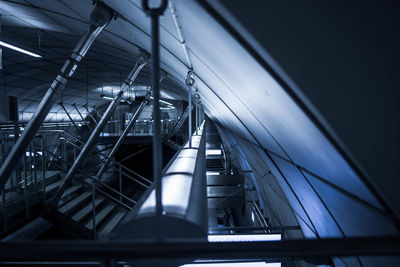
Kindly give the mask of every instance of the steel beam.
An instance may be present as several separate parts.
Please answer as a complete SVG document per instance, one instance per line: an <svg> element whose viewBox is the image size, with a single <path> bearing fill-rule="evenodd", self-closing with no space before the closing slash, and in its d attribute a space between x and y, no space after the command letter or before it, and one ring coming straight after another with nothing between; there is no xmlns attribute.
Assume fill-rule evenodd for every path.
<svg viewBox="0 0 400 267"><path fill-rule="evenodd" d="M135 123L142 111L144 107L147 103L150 96L150 92L148 92L145 97L145 98L141 103L137 109L134 115L131 119L114 146L96 176L100 180L105 170L107 165L110 161L109 159L114 158L115 154L122 143ZM122 86L121 90L127 91L132 84L135 80L140 72L149 61L150 55L146 52L141 49L136 63L134 67L130 73Z"/></svg>
<svg viewBox="0 0 400 267"><path fill-rule="evenodd" d="M90 130L91 130L91 126L90 128L89 124L83 116L79 110L76 104L72 104L72 105L75 109L81 118L84 123L89 129Z"/></svg>
<svg viewBox="0 0 400 267"><path fill-rule="evenodd" d="M0 189L5 184L11 173L29 144L31 142L40 126L50 111L53 105L54 97L58 91L63 89L66 85L68 81L73 75L78 66L96 38L100 33L110 22L113 16L113 11L106 7L100 4L97 4L91 14L89 28L88 32L83 36L75 47L70 57L65 63L43 98L40 103L35 113L27 125L21 136L16 143L2 166L0 170Z"/></svg>
<svg viewBox="0 0 400 267"><path fill-rule="evenodd" d="M110 162L110 159L113 159L117 151L136 122L138 118L142 112L145 106L148 102L148 100L150 96L150 92L148 92L145 97L145 98L141 103L137 109L135 113L130 120L119 138L113 147L111 151L99 171L96 176L98 180L101 180L101 178L105 171L107 166Z"/></svg>
<svg viewBox="0 0 400 267"><path fill-rule="evenodd" d="M101 119L96 127L92 132L90 136L84 145L82 149L63 180L62 180L60 185L53 199L56 205L67 186L70 182L78 169L80 165L86 157L101 131L102 131L108 120L120 102L123 94L123 92L121 89L112 101L103 115Z"/></svg>
<svg viewBox="0 0 400 267"><path fill-rule="evenodd" d="M59 104L62 108L71 122L72 122L73 125L76 129L79 134L81 133L80 129L76 124L75 122L70 115L66 109L63 103L61 101Z"/></svg>
<svg viewBox="0 0 400 267"><path fill-rule="evenodd" d="M97 125L98 122L97 121L94 116L93 116L89 110L87 105L84 105L85 108L88 113L88 114L96 125Z"/></svg>
<svg viewBox="0 0 400 267"><path fill-rule="evenodd" d="M100 241L46 241L0 242L0 261L39 261L50 260L59 261L66 260L83 261L128 260L140 259L147 260L157 259L162 260L196 259L200 258L207 259L239 259L298 260L306 260L329 257L372 256L400 256L400 237L370 237L369 238L313 239L255 242L210 242L195 240L179 240L159 242L151 242L151 240L140 242L114 241L110 242Z"/></svg>

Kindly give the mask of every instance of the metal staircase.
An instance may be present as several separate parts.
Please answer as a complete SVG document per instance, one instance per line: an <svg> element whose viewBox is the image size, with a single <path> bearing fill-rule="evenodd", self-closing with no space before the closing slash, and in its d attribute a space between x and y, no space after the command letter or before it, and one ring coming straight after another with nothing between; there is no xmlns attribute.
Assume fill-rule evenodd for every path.
<svg viewBox="0 0 400 267"><path fill-rule="evenodd" d="M93 190L87 185L83 185L77 183L66 189L60 201L61 203L57 209L50 209L45 218L55 224L60 225L70 234L77 237L94 238L106 235L111 232L127 213L130 209L123 205L117 201L111 199L97 190L95 190L95 194L93 196Z"/></svg>

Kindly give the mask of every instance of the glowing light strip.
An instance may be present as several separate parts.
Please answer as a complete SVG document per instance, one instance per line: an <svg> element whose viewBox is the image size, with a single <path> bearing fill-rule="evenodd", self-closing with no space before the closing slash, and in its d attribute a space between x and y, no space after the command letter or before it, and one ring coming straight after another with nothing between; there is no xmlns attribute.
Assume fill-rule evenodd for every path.
<svg viewBox="0 0 400 267"><path fill-rule="evenodd" d="M244 235L240 234L234 235L230 235L224 234L226 235L208 235L208 241L211 242L239 242L270 241L280 241L281 239L281 234L260 234Z"/></svg>
<svg viewBox="0 0 400 267"><path fill-rule="evenodd" d="M19 52L22 53L32 56L32 57L41 58L42 56L40 55L26 50L15 46L4 42L2 41L0 41L0 45L11 49Z"/></svg>
<svg viewBox="0 0 400 267"><path fill-rule="evenodd" d="M256 267L261 266L276 267L280 267L281 265L281 263L275 263L257 262L234 262L230 263L199 263L187 264L180 266L183 267L211 267L209 266L216 267L220 267L237 266L242 267L240 266Z"/></svg>
<svg viewBox="0 0 400 267"><path fill-rule="evenodd" d="M208 171L207 170L206 175L221 175L219 174L221 173L212 171Z"/></svg>
<svg viewBox="0 0 400 267"><path fill-rule="evenodd" d="M221 155L222 153L220 149L209 149L211 150L206 150L206 155Z"/></svg>

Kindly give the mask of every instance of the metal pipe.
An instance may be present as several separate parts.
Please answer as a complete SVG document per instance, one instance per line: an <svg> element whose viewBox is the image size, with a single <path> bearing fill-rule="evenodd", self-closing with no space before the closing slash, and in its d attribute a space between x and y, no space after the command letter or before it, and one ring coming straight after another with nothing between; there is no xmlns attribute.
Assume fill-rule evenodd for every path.
<svg viewBox="0 0 400 267"><path fill-rule="evenodd" d="M46 184L45 180L46 176L46 172L45 167L46 169L45 156L46 151L45 144L45 135L43 135L42 138L42 145L41 143L42 149L42 160L41 164L42 170L42 184L43 200L45 204L46 205L47 205L46 198Z"/></svg>
<svg viewBox="0 0 400 267"><path fill-rule="evenodd" d="M28 177L27 168L27 164L26 151L25 154L23 156L23 160L24 178L24 187L23 192L25 205L26 211L26 219L29 219L29 208L27 196Z"/></svg>
<svg viewBox="0 0 400 267"><path fill-rule="evenodd" d="M73 108L74 107L78 114L81 118L84 123L89 129L90 131L91 129L91 128L89 124L83 116L79 110L76 104L72 104Z"/></svg>
<svg viewBox="0 0 400 267"><path fill-rule="evenodd" d="M159 18L164 12L168 4L168 0L162 0L160 6L157 8L149 8L149 0L143 0L142 3L144 11L151 17L152 47L152 86L154 102L153 103L153 119L154 123L153 132L153 179L155 184L156 214L162 215L161 177L162 167L162 155L161 136L160 127L161 129L160 120L161 116L160 111L160 90L159 86L160 72L160 67L159 22Z"/></svg>
<svg viewBox="0 0 400 267"><path fill-rule="evenodd" d="M5 193L4 187L3 185L2 192L2 203L3 219L3 228L5 233L7 230L7 220L6 207L5 200L6 202Z"/></svg>
<svg viewBox="0 0 400 267"><path fill-rule="evenodd" d="M191 86L188 86L188 90L189 96L188 95L189 106L188 123L188 132L189 148L193 147L192 146L192 101Z"/></svg>
<svg viewBox="0 0 400 267"><path fill-rule="evenodd" d="M138 118L142 111L144 107L147 103L150 96L150 92L148 92L133 116L119 138L114 146L108 156L110 158L114 158L115 154L126 137ZM142 50L141 49L136 63L134 67L128 76L121 88L121 90L125 91L129 89L129 88L135 80L140 72L147 63L149 62L150 56L149 54ZM105 171L106 167L109 163L109 159L106 159L96 176L100 181L102 176Z"/></svg>
<svg viewBox="0 0 400 267"><path fill-rule="evenodd" d="M56 78L53 82L40 103L35 113L27 125L21 136L18 140L9 154L5 162L1 167L0 172L0 187L2 187L6 182L17 163L36 133L42 123L45 119L53 105L54 96L56 95L57 91L62 90L66 85L68 81L73 75L78 66L96 38L100 33L110 22L113 16L113 11L106 7L100 4L97 4L90 15L90 23L88 32L84 35L74 49L70 57L65 63Z"/></svg>
<svg viewBox="0 0 400 267"><path fill-rule="evenodd" d="M150 96L150 92L149 94L148 92L145 98L141 103L127 125L119 138L113 147L111 151L96 176L100 180L105 171L107 166L110 162L109 158L110 159L114 158L115 155L119 148L122 144L124 140L136 122L137 120L144 108L147 103Z"/></svg>
<svg viewBox="0 0 400 267"><path fill-rule="evenodd" d="M70 168L64 179L62 180L57 192L53 198L56 204L61 197L68 184L72 179L79 167L82 162L86 157L101 131L102 131L108 120L120 102L124 91L119 91L115 98L112 101L103 115L103 116L96 127L93 131L85 144L74 162Z"/></svg>

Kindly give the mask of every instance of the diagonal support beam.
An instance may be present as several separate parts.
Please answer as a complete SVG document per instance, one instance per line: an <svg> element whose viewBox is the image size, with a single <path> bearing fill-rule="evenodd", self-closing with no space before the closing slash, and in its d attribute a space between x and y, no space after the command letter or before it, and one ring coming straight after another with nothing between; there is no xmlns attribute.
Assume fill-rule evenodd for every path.
<svg viewBox="0 0 400 267"><path fill-rule="evenodd" d="M108 120L120 102L124 91L121 90L109 105L107 109L103 115L100 121L96 127L93 131L74 162L65 177L62 181L54 197L55 204L57 203L68 185L77 171L80 165L86 157L89 152L91 148L94 144L101 131L102 131Z"/></svg>
<svg viewBox="0 0 400 267"><path fill-rule="evenodd" d="M90 131L91 129L91 127L90 127L88 122L87 121L83 116L79 110L76 104L72 104L72 105L75 109L81 118L84 123L89 129Z"/></svg>
<svg viewBox="0 0 400 267"><path fill-rule="evenodd" d="M51 85L28 124L5 161L0 170L0 188L2 188L8 179L13 170L29 144L34 138L35 134L53 106L54 102L54 97L58 91L63 89L66 85L68 81L72 76L96 38L100 33L110 22L113 16L113 11L107 7L100 4L97 4L91 14L89 29L85 35L81 38L79 42L75 47L70 57L66 61L56 78Z"/></svg>
<svg viewBox="0 0 400 267"><path fill-rule="evenodd" d="M69 113L66 109L63 103L64 102L60 102L59 104L62 108L71 122L72 122L73 125L76 129L79 134L81 134L80 128L77 126L75 122L72 118Z"/></svg>
<svg viewBox="0 0 400 267"><path fill-rule="evenodd" d="M188 105L182 115L178 122L175 125L170 134L167 135L167 139L171 137L177 133L182 127L184 123L188 117L189 113L189 105ZM193 111L193 107L192 105L192 109Z"/></svg>
<svg viewBox="0 0 400 267"><path fill-rule="evenodd" d="M91 114L90 110L89 110L87 105L84 105L85 108L88 113L88 114L95 124L97 125L98 123L94 116Z"/></svg>
<svg viewBox="0 0 400 267"><path fill-rule="evenodd" d="M136 122L138 118L142 112L145 106L148 102L148 100L150 96L150 92L148 92L145 98L141 103L137 109L134 115L130 120L128 124L114 146L99 171L96 176L100 180L106 169L106 167L110 162L109 158L110 159L114 158L115 155L117 151L132 128Z"/></svg>

